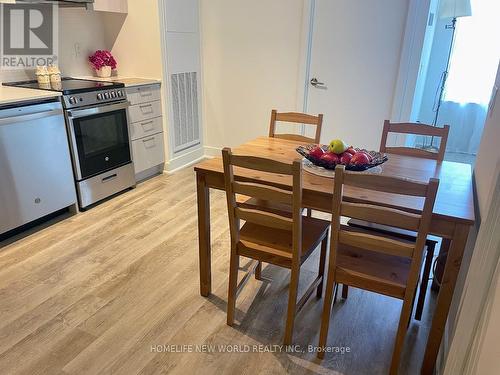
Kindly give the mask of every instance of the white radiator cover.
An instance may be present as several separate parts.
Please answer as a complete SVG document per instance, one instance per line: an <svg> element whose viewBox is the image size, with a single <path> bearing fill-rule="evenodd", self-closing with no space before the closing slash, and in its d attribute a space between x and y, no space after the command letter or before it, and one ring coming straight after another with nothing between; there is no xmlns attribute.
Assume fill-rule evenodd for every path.
<svg viewBox="0 0 500 375"><path fill-rule="evenodd" d="M172 125L173 131L173 150L174 154L183 151L200 144L201 140L200 135L198 89L198 77L197 72L185 72L181 73L171 74L170 78L171 86Z"/></svg>

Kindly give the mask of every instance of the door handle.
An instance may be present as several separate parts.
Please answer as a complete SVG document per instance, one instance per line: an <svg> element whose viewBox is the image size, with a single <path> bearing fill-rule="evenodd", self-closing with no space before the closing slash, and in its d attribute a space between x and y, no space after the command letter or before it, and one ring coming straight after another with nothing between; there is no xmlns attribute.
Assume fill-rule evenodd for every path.
<svg viewBox="0 0 500 375"><path fill-rule="evenodd" d="M13 123L24 122L38 120L43 118L55 116L64 114L63 113L62 109L54 109L56 110L45 111L36 113L13 116L5 118L0 119L0 126L5 125L9 125Z"/></svg>
<svg viewBox="0 0 500 375"><path fill-rule="evenodd" d="M310 80L310 84L315 87L326 87L325 84L325 83L318 81L317 78L313 78Z"/></svg>

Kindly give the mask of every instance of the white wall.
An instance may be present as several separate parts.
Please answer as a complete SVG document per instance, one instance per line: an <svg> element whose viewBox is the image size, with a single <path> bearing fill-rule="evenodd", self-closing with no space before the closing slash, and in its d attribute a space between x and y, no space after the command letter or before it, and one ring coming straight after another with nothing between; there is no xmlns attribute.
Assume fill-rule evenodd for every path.
<svg viewBox="0 0 500 375"><path fill-rule="evenodd" d="M296 110L302 24L303 0L201 0L201 23L204 106L204 118L205 144L210 150L218 155L218 151L209 148L237 145L261 135L267 135L271 109L275 108L281 111Z"/></svg>
<svg viewBox="0 0 500 375"><path fill-rule="evenodd" d="M479 344L481 348L475 369L474 374L481 375L497 375L499 371L500 365L499 361L500 355L500 346L498 342L500 330L500 269L500 262L497 267L497 274L495 283L492 287L491 299L489 302L481 324L483 327L484 336Z"/></svg>
<svg viewBox="0 0 500 375"><path fill-rule="evenodd" d="M492 191L492 187L497 175L500 162L500 150L499 146L500 138L500 95L497 92L496 101L486 120L480 145L480 148L477 156L475 168L475 177L479 206L481 215L484 216L487 211L488 205ZM500 89L500 65L497 73L496 86Z"/></svg>
<svg viewBox="0 0 500 375"><path fill-rule="evenodd" d="M59 8L59 30L58 37L59 49L58 64L64 76L82 76L92 75L92 71L88 63L88 56L98 49L111 49L111 43L106 40L105 31L105 13L89 11L79 8ZM0 82L30 79L34 79L34 69L28 70L0 71Z"/></svg>
<svg viewBox="0 0 500 375"><path fill-rule="evenodd" d="M106 42L105 38L103 13L90 11L78 8L61 8L59 11L59 64L61 71L64 76L81 76L92 75L92 70L88 62L88 56L98 49L110 49L110 44Z"/></svg>
<svg viewBox="0 0 500 375"><path fill-rule="evenodd" d="M482 346L479 350L477 342L487 342L491 339L486 330L480 328L491 324L491 329L498 326L498 321L490 320L490 315L484 313L488 309L498 309L498 298L494 297L499 288L494 284L490 285L492 276L495 272L499 258L498 227L498 211L499 189L495 190L500 174L500 149L497 144L500 139L500 98L497 97L496 104L493 104L485 125L481 144L477 158L474 173L476 187L478 208L481 218L476 223L469 236L469 240L466 248L457 286L450 311L447 330L452 340L449 347L445 344L443 348L447 358L444 367L444 374L455 374L462 371L465 367L474 368L478 359L482 356L488 358L492 353L489 344ZM496 84L500 87L500 64ZM479 233L476 242L474 237L479 226ZM493 291L487 295L489 288ZM484 364L489 363L486 358ZM492 207L497 207L496 212ZM497 268L497 278L499 272Z"/></svg>
<svg viewBox="0 0 500 375"><path fill-rule="evenodd" d="M129 76L162 79L162 63L159 20L158 9L158 0L128 0L128 14L125 15L116 13L104 13L106 38L106 41L118 63L117 72L120 76Z"/></svg>

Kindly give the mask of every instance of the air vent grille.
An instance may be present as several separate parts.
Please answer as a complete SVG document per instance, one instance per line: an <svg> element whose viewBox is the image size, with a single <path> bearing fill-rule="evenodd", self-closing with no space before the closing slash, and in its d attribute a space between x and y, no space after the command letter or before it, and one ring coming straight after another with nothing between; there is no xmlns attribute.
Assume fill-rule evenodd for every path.
<svg viewBox="0 0 500 375"><path fill-rule="evenodd" d="M199 112L198 99L198 85L196 72L188 72L184 73L171 74L172 108L174 136L174 153L182 151L199 144L200 140Z"/></svg>

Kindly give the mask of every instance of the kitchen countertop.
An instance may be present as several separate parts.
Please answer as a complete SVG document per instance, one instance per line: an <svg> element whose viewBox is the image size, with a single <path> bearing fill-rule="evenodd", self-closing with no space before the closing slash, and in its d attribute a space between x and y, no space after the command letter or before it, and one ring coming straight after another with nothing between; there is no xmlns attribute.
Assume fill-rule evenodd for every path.
<svg viewBox="0 0 500 375"><path fill-rule="evenodd" d="M46 99L53 98L61 96L61 93L52 91L48 91L32 89L3 86L0 85L0 105L12 104L13 103L28 101L40 99Z"/></svg>
<svg viewBox="0 0 500 375"><path fill-rule="evenodd" d="M130 87L146 85L155 84L160 84L161 82L159 79L149 78L130 77L118 76L113 76L108 78L104 78L89 76L84 76L82 77L73 77L76 78L94 80L98 81L113 82L113 81L118 82L124 83L126 87Z"/></svg>

